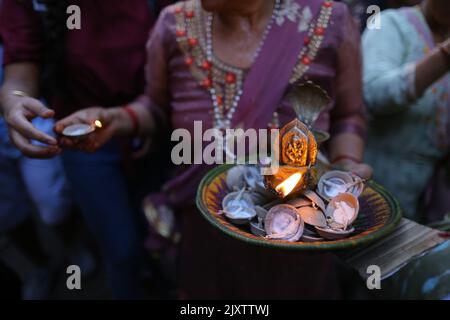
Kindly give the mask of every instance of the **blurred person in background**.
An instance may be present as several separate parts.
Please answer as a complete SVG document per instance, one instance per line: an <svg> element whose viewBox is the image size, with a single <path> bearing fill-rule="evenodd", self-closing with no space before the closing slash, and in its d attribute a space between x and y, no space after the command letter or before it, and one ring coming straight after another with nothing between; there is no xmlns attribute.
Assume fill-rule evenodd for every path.
<svg viewBox="0 0 450 320"><path fill-rule="evenodd" d="M365 30L363 37L363 62L364 96L371 116L369 126L365 160L374 167L374 179L387 187L399 201L405 217L423 223L439 218L429 216L429 199L442 207L440 218L443 212L450 209L449 172L440 176L442 184L435 189L442 197L429 196L428 200L423 196L437 170L444 163L448 169L448 161L450 138L450 2L445 0L426 0L417 6L385 11L381 13L381 29ZM397 278L403 290L398 293L404 297L425 297L442 298L450 293L450 248L448 240L423 258L405 268Z"/></svg>
<svg viewBox="0 0 450 320"><path fill-rule="evenodd" d="M29 158L22 155L11 143L8 136L8 131L4 120L0 115L0 186L0 233L6 234L9 241L24 254L34 267L32 272L21 276L23 282L22 299L43 299L48 298L53 282L54 271L47 253L43 248L32 214L36 210L42 222L53 230L64 246L69 264L76 264L83 268L86 275L91 274L95 266L94 258L86 249L81 246L79 241L74 241L75 234L78 229L68 221L73 210L73 202L70 196L69 189L60 157L42 160ZM43 132L53 136L53 121L49 119L36 118L33 122L34 126ZM2 60L3 52L3 46L0 42L0 60ZM16 265L10 261L6 261L12 269L16 269ZM0 79L3 79L3 68L0 66Z"/></svg>
<svg viewBox="0 0 450 320"><path fill-rule="evenodd" d="M381 10L392 8L398 8L404 6L411 6L420 3L420 0L340 0L348 5L355 19L358 23L362 32L366 28L366 24L369 18L375 14L372 10L367 12L368 8L372 6L377 6Z"/></svg>
<svg viewBox="0 0 450 320"><path fill-rule="evenodd" d="M70 2L62 0L3 0L1 11L0 29L5 45L4 59L5 77L0 100L12 142L25 155L43 158L52 157L62 152L54 136L39 130L31 124L30 120L36 117L47 118L61 118L75 111L92 106L116 107L120 105L124 106L135 99L144 87L145 43L159 7L164 1L133 0L129 1L78 0ZM125 167L131 160L131 143L129 139L115 139L106 144L96 155L89 155L73 150L66 150L62 156L64 168L76 203L80 208L86 222L96 240L103 258L108 284L115 298L142 298L144 293L142 279L147 267L143 241L146 229L139 205L140 201L132 196L130 180ZM66 11L69 4L79 6L81 10L81 29L68 31L66 21L69 16ZM157 183L157 175L163 171L161 165L153 173L154 177L146 176L151 183ZM38 99L41 95L45 97L52 109L47 108ZM31 140L40 141L41 145L33 144ZM39 86L41 75L43 87Z"/></svg>

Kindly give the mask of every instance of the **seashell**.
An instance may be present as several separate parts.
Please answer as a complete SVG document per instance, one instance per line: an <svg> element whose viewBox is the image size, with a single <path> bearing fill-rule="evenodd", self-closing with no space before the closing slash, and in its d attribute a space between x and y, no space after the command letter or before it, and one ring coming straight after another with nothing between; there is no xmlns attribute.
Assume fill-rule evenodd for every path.
<svg viewBox="0 0 450 320"><path fill-rule="evenodd" d="M310 128L311 128L324 108L328 105L331 100L327 93L320 87L310 81L296 86L290 89L285 98L290 102L299 120L305 123Z"/></svg>
<svg viewBox="0 0 450 320"><path fill-rule="evenodd" d="M254 191L257 192L267 200L270 200L275 198L275 196L272 191L267 188L265 184L264 177L261 173L259 168L255 167L250 167L247 171L246 178L246 182L249 187Z"/></svg>
<svg viewBox="0 0 450 320"><path fill-rule="evenodd" d="M305 242L313 242L326 240L324 238L320 237L318 233L316 231L315 227L311 226L306 224L304 230L301 240Z"/></svg>
<svg viewBox="0 0 450 320"><path fill-rule="evenodd" d="M264 180L263 178L262 183L258 182L255 186L255 187L254 191L260 194L266 200L272 200L276 198L276 195L270 190L265 186Z"/></svg>
<svg viewBox="0 0 450 320"><path fill-rule="evenodd" d="M258 167L254 166L247 166L245 167L244 178L247 186L251 189L256 189L257 185L264 186L263 178L260 172Z"/></svg>
<svg viewBox="0 0 450 320"><path fill-rule="evenodd" d="M364 181L363 179L356 175L352 174L351 174L353 178L354 182L353 181L352 185L349 185L347 191L348 192L352 194L356 197L359 197L363 191L365 186Z"/></svg>
<svg viewBox="0 0 450 320"><path fill-rule="evenodd" d="M239 190L245 187L245 177L246 167L243 165L237 165L239 166L235 166L228 170L226 179L226 183L229 189L232 190Z"/></svg>
<svg viewBox="0 0 450 320"><path fill-rule="evenodd" d="M317 231L316 233L315 227L307 224L305 224L304 233L305 234L307 235L318 236Z"/></svg>
<svg viewBox="0 0 450 320"><path fill-rule="evenodd" d="M252 208L231 208L223 211L224 215L234 224L241 225L248 224L248 223L252 218L256 216L256 211ZM242 216L245 215L245 217Z"/></svg>
<svg viewBox="0 0 450 320"><path fill-rule="evenodd" d="M325 228L317 227L316 226L316 230L320 236L328 240L335 240L342 239L347 237L355 231L353 227L347 230L341 230L337 229L337 230L326 227Z"/></svg>
<svg viewBox="0 0 450 320"><path fill-rule="evenodd" d="M260 206L255 206L254 208L257 214L258 218L261 218L263 220L266 218L268 211L262 207Z"/></svg>
<svg viewBox="0 0 450 320"><path fill-rule="evenodd" d="M297 116L297 118L284 126L280 131L281 152L282 156L281 159L282 163L294 166L311 166L315 164L318 152L318 143L315 136L321 137L321 143L327 138L327 134L319 135L321 134L314 135L311 129L323 109L329 104L330 100L329 96L323 89L309 81L308 82L292 87L285 96L286 100L289 101Z"/></svg>
<svg viewBox="0 0 450 320"><path fill-rule="evenodd" d="M303 194L306 198L312 201L312 203L322 210L324 212L326 211L326 207L324 202L320 197L318 194L313 191L309 190L305 190Z"/></svg>
<svg viewBox="0 0 450 320"><path fill-rule="evenodd" d="M341 193L351 193L357 197L361 194L364 188L364 183L362 179L345 171L333 170L325 173L319 180L317 190L320 195L326 199L329 200L334 197Z"/></svg>
<svg viewBox="0 0 450 320"><path fill-rule="evenodd" d="M225 196L222 202L222 213L232 222L236 224L244 224L248 223L250 219L255 218L256 214L251 198L248 193L244 192L245 188L240 191L232 192Z"/></svg>
<svg viewBox="0 0 450 320"><path fill-rule="evenodd" d="M241 188L248 187L252 191L259 193L263 197L267 199L275 198L271 191L266 188L264 183L264 179L260 172L260 168L253 166L237 165L228 170L226 179L226 183L229 189L237 191L243 189Z"/></svg>
<svg viewBox="0 0 450 320"><path fill-rule="evenodd" d="M301 197L297 198L291 199L285 203L293 206L297 208L305 207L306 206L310 206L312 205L312 201L311 200L304 197Z"/></svg>
<svg viewBox="0 0 450 320"><path fill-rule="evenodd" d="M270 239L283 240L293 242L299 240L303 233L304 226L304 222L297 211L295 207L284 204L280 204L282 205L277 205L271 208L267 214L264 225L265 225L266 237Z"/></svg>
<svg viewBox="0 0 450 320"><path fill-rule="evenodd" d="M297 208L297 211L300 215L304 222L310 225L322 227L326 227L327 225L327 221L324 214L322 210L308 206L303 206L305 207Z"/></svg>
<svg viewBox="0 0 450 320"><path fill-rule="evenodd" d="M248 192L245 191L245 189L241 189L240 191L236 191L228 193L223 199L222 204L223 209L232 205L238 204L234 202L239 202L240 205L246 207L253 207L252 199L251 198Z"/></svg>
<svg viewBox="0 0 450 320"><path fill-rule="evenodd" d="M94 131L95 131L95 125L81 124L75 124L68 126L63 130L62 134L65 136L75 138L80 138L86 136Z"/></svg>
<svg viewBox="0 0 450 320"><path fill-rule="evenodd" d="M256 220L254 219L250 221L250 229L251 231L254 235L263 237L267 235L266 234L264 227Z"/></svg>
<svg viewBox="0 0 450 320"><path fill-rule="evenodd" d="M341 193L330 201L325 212L326 216L329 221L328 223L331 228L335 230L340 229L344 230L354 222L358 215L359 211L359 202L357 197L350 193ZM347 215L350 213L352 215Z"/></svg>
<svg viewBox="0 0 450 320"><path fill-rule="evenodd" d="M280 204L284 203L283 202L281 199L277 198L273 200L268 203L264 204L262 207L267 210L269 210L274 206Z"/></svg>
<svg viewBox="0 0 450 320"><path fill-rule="evenodd" d="M264 182L264 178L260 171L260 168L256 166L247 166L244 174L244 178L247 186L248 187L253 191L257 192L258 193L262 196L267 199L273 199L274 195L271 191L267 189Z"/></svg>
<svg viewBox="0 0 450 320"><path fill-rule="evenodd" d="M261 205L267 203L267 198L262 194L258 192L253 191L249 191L245 193L247 193L251 199L253 204L257 205Z"/></svg>
<svg viewBox="0 0 450 320"><path fill-rule="evenodd" d="M316 235L309 235L303 234L301 238L302 241L307 242L317 242L322 241L325 239L321 237Z"/></svg>

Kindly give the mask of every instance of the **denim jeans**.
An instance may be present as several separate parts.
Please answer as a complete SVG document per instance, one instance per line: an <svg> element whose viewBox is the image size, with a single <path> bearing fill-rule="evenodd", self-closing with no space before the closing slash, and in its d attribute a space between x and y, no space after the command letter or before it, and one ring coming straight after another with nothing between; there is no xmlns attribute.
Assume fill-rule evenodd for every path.
<svg viewBox="0 0 450 320"><path fill-rule="evenodd" d="M50 159L33 159L22 156L18 150L10 143L5 123L0 116L0 231L9 231L18 225L36 209L42 221L48 225L57 225L67 218L70 213L72 203L66 178L63 171L61 158L57 157ZM52 134L53 120L35 119L33 123L35 127L47 133Z"/></svg>
<svg viewBox="0 0 450 320"><path fill-rule="evenodd" d="M108 282L115 298L125 299L142 298L142 285L140 277L142 273L144 256L143 235L144 225L140 219L144 217L137 205L133 205L130 194L130 189L127 183L123 169L118 141L112 141L95 153L91 154L73 150L65 150L62 155L65 170L72 189L74 198L81 210L87 224L96 240L103 258Z"/></svg>

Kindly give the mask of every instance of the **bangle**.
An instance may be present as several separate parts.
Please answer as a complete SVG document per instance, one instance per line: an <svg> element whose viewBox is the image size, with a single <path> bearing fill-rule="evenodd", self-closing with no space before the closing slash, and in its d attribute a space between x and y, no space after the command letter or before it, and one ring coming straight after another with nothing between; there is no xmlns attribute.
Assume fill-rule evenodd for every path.
<svg viewBox="0 0 450 320"><path fill-rule="evenodd" d="M134 109L133 109L128 105L122 108L127 113L130 118L132 122L133 130L133 136L138 135L139 131L139 124L138 117Z"/></svg>
<svg viewBox="0 0 450 320"><path fill-rule="evenodd" d="M29 97L31 96L26 93L26 92L19 90L11 90L13 91L8 92L12 95L20 97Z"/></svg>
<svg viewBox="0 0 450 320"><path fill-rule="evenodd" d="M341 155L336 157L330 162L333 164L334 164L342 160L349 160L356 163L360 164L361 162L362 161L354 157L347 155Z"/></svg>

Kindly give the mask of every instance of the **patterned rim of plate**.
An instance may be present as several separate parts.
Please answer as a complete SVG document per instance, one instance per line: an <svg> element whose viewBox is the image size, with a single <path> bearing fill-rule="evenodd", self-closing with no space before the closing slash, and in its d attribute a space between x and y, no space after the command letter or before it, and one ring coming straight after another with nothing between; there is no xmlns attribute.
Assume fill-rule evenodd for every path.
<svg viewBox="0 0 450 320"><path fill-rule="evenodd" d="M387 221L381 225L371 228L375 230L366 229L348 238L337 240L314 242L291 242L276 240L269 240L256 236L237 227L227 221L216 216L208 208L206 202L208 187L214 180L235 165L221 165L211 170L203 177L198 188L196 199L196 203L198 208L204 217L214 226L226 234L234 238L254 245L277 248L295 250L333 250L351 248L358 246L367 244L385 236L392 232L400 221L402 216L398 201L386 190L381 186L372 180L366 182L366 189L363 194L367 192L367 188L379 200L383 199L389 210L388 213ZM360 217L354 222L357 223ZM364 217L368 212L364 212ZM386 215L387 211L382 214Z"/></svg>

